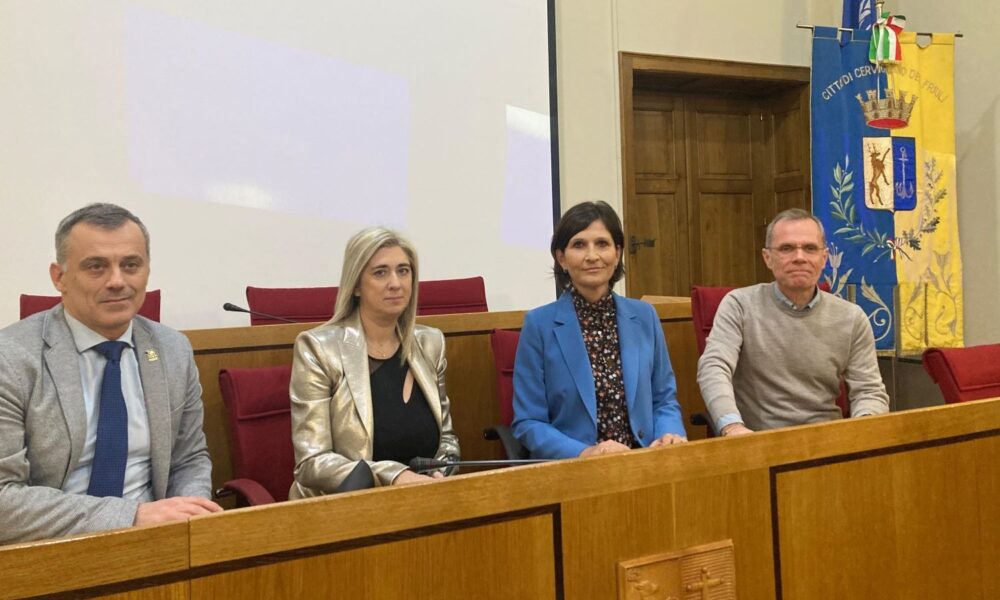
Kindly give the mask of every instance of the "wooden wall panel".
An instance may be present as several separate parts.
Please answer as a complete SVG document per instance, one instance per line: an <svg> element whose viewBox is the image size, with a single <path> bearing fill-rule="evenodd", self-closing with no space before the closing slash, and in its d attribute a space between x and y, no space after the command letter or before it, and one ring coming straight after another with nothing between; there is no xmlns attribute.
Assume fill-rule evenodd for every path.
<svg viewBox="0 0 1000 600"><path fill-rule="evenodd" d="M976 441L974 450L977 466L976 480L979 494L978 508L980 513L979 535L982 549L981 564L983 579L983 599L991 599L1000 598L1000 435Z"/></svg>
<svg viewBox="0 0 1000 600"><path fill-rule="evenodd" d="M775 202L775 215L779 212L793 208L803 208L807 203L804 197L804 192L800 187L786 191L776 191L774 200ZM809 210L809 206L805 206L805 210Z"/></svg>
<svg viewBox="0 0 1000 600"><path fill-rule="evenodd" d="M630 275L629 286L630 294L687 295L690 289L689 271L686 265L687 237L684 210L678 201L683 201L683 194L649 194L636 195L632 216L635 224L630 230L629 235L634 236L641 242L647 239L655 240L653 247L639 246L634 255L627 249Z"/></svg>
<svg viewBox="0 0 1000 600"><path fill-rule="evenodd" d="M690 287L690 274L688 266L688 232L684 108L681 98L660 94L647 94L638 89L634 99L636 111L630 114L625 125L630 132L634 131L635 144L626 149L634 159L628 161L630 168L627 175L629 195L624 216L625 231L629 240L635 239L644 244L634 248L630 244L626 253L627 292L632 298L647 295L686 295Z"/></svg>
<svg viewBox="0 0 1000 600"><path fill-rule="evenodd" d="M683 413L683 421L690 440L703 439L706 435L706 428L690 426L690 415L697 413L705 413L706 409L697 382L697 367L698 357L693 325L690 320L663 322L664 333L668 346L668 351L677 382L677 397Z"/></svg>
<svg viewBox="0 0 1000 600"><path fill-rule="evenodd" d="M983 549L977 536L968 535L980 529L979 496L976 487L967 484L977 477L975 442L964 442L788 471L777 475L777 488L782 591L784 598L849 597L905 600L918 597L945 598L978 598L983 586ZM844 552L848 548L865 550Z"/></svg>
<svg viewBox="0 0 1000 600"><path fill-rule="evenodd" d="M446 373L446 384L450 401L454 428L459 440L462 456L466 460L504 458L500 442L484 440L482 431L486 427L500 422L496 383L496 374L489 333L477 333L463 335L449 335L446 340L446 351L449 363Z"/></svg>
<svg viewBox="0 0 1000 600"><path fill-rule="evenodd" d="M703 193L696 199L699 203L699 229L704 234L700 237L701 269L701 279L692 282L697 285L722 286L742 286L756 283L756 261L760 260L755 244L754 200L751 194Z"/></svg>
<svg viewBox="0 0 1000 600"><path fill-rule="evenodd" d="M117 585L138 577L149 577L184 571L189 567L189 530L186 522L144 528L119 530L102 534L0 548L0 598L17 598L50 594L63 590L91 588ZM182 598L187 584L179 587L175 586L152 587L131 592L131 598Z"/></svg>
<svg viewBox="0 0 1000 600"><path fill-rule="evenodd" d="M771 113L770 134L773 143L769 145L773 150L773 171L775 176L794 174L801 176L802 152L809 149L802 148L800 132L801 130L798 124L801 114L799 106L795 105L783 109L777 108Z"/></svg>
<svg viewBox="0 0 1000 600"><path fill-rule="evenodd" d="M726 102L719 102L717 106L710 109L695 108L695 135L697 140L698 166L697 176L701 178L747 180L753 177L753 164L750 151L751 137L750 119L755 117L748 112L747 106L735 103L729 111Z"/></svg>
<svg viewBox="0 0 1000 600"><path fill-rule="evenodd" d="M187 600L190 596L190 582L186 581L182 581L174 583L107 595L99 596L105 600Z"/></svg>
<svg viewBox="0 0 1000 600"><path fill-rule="evenodd" d="M675 539L673 485L653 486L626 494L605 495L562 503L562 514L565 588L566 598L603 600L617 597L617 563L624 560L666 552L677 547Z"/></svg>
<svg viewBox="0 0 1000 600"><path fill-rule="evenodd" d="M667 110L636 110L634 114L635 140L635 165L636 173L640 175L654 175L676 177L677 173L673 141L675 136L674 125L674 113L672 108Z"/></svg>
<svg viewBox="0 0 1000 600"><path fill-rule="evenodd" d="M740 600L769 600L774 598L774 582L771 535L771 515L769 497L769 474L767 469L756 469L750 471L684 481L676 484L675 503L677 508L676 547L683 548L729 539L733 539L736 562L736 580Z"/></svg>
<svg viewBox="0 0 1000 600"><path fill-rule="evenodd" d="M191 598L212 599L226 597L268 600L274 598L340 598L356 600L389 598L494 599L528 598L541 600L556 597L555 562L552 515L531 517L298 559L202 577L191 582Z"/></svg>

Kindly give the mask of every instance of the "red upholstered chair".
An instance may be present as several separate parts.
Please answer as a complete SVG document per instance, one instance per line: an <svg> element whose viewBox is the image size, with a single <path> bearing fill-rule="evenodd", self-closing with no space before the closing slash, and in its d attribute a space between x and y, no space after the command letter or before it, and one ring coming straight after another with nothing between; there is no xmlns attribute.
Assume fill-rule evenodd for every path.
<svg viewBox="0 0 1000 600"><path fill-rule="evenodd" d="M51 309L62 301L60 296L45 296L21 294L20 299L20 318L23 319L36 313ZM160 290L146 291L146 296L138 314L153 321L160 322L160 316L161 294Z"/></svg>
<svg viewBox="0 0 1000 600"><path fill-rule="evenodd" d="M691 310L699 356L704 352L707 338L711 330L717 310L724 296L736 288L730 287L715 287L693 286L691 292Z"/></svg>
<svg viewBox="0 0 1000 600"><path fill-rule="evenodd" d="M514 363L520 332L496 329L491 333L491 343L497 375L497 385L500 422L495 426L484 429L484 437L489 440L500 440L508 459L521 459L528 458L528 453L512 434L510 427L513 417L512 401L513 397L513 377Z"/></svg>
<svg viewBox="0 0 1000 600"><path fill-rule="evenodd" d="M264 288L248 286L245 290L249 309L253 311L286 318L299 322L323 322L332 318L338 291L337 287L271 288ZM285 323L284 321L251 315L251 326L277 324Z"/></svg>
<svg viewBox="0 0 1000 600"><path fill-rule="evenodd" d="M419 287L417 315L431 315L461 313L488 312L484 279L480 276L471 278L440 280L420 281Z"/></svg>
<svg viewBox="0 0 1000 600"><path fill-rule="evenodd" d="M715 316L722 299L735 287L716 287L692 286L691 301L692 321L694 326L699 358L704 351L708 335L711 331ZM836 401L844 417L849 417L850 413L848 401L848 394L845 384L841 380L840 393ZM707 426L709 437L714 436L714 428L709 423L708 415L704 413L696 413L691 415L690 420L693 425ZM821 282L818 287L824 291L829 291L829 286Z"/></svg>
<svg viewBox="0 0 1000 600"><path fill-rule="evenodd" d="M924 368L941 389L946 403L954 403L996 397L1000 396L1000 343L962 348L928 348L923 355Z"/></svg>
<svg viewBox="0 0 1000 600"><path fill-rule="evenodd" d="M223 490L238 493L240 506L266 504L287 500L289 489L294 477L294 455L291 438L289 386L291 374L291 365L272 367L222 370L219 374L220 387L229 419L233 465L236 479L224 484Z"/></svg>

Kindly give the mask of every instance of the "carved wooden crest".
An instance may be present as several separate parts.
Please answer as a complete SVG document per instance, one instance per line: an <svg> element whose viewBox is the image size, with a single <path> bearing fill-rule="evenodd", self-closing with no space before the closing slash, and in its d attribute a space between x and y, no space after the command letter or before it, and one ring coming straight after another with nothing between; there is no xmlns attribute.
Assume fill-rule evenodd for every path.
<svg viewBox="0 0 1000 600"><path fill-rule="evenodd" d="M618 566L618 600L736 600L734 549L732 539L718 542L692 547L674 552L649 556L620 562Z"/></svg>

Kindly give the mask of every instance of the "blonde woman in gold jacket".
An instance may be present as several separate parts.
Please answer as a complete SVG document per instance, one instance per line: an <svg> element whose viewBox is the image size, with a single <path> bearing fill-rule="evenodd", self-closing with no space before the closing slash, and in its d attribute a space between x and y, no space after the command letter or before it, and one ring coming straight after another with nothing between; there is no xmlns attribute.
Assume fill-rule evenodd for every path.
<svg viewBox="0 0 1000 600"><path fill-rule="evenodd" d="M445 387L445 349L442 331L415 324L418 275L417 255L410 243L394 232L383 228L370 228L357 233L347 244L334 316L329 322L299 335L295 344L290 392L293 442L296 464L290 499L316 496L334 492L359 461L367 461L378 485L414 483L444 476L438 471L429 476L410 472L406 463L415 456L432 456L439 460L459 458L459 446L452 424Z"/></svg>

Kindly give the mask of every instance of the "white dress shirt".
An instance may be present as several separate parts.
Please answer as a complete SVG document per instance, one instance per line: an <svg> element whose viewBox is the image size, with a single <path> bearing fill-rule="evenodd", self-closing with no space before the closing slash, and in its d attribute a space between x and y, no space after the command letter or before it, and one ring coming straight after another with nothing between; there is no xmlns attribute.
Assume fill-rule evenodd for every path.
<svg viewBox="0 0 1000 600"><path fill-rule="evenodd" d="M121 355L121 384L128 415L128 454L125 472L123 497L144 502L153 501L148 420L133 338L131 322L125 333L116 340L127 344ZM75 468L67 476L62 490L69 493L86 494L88 490L97 436L99 413L100 390L107 359L94 348L98 344L109 340L90 329L66 312L65 316L78 352L84 405L87 421L87 432L82 455Z"/></svg>

